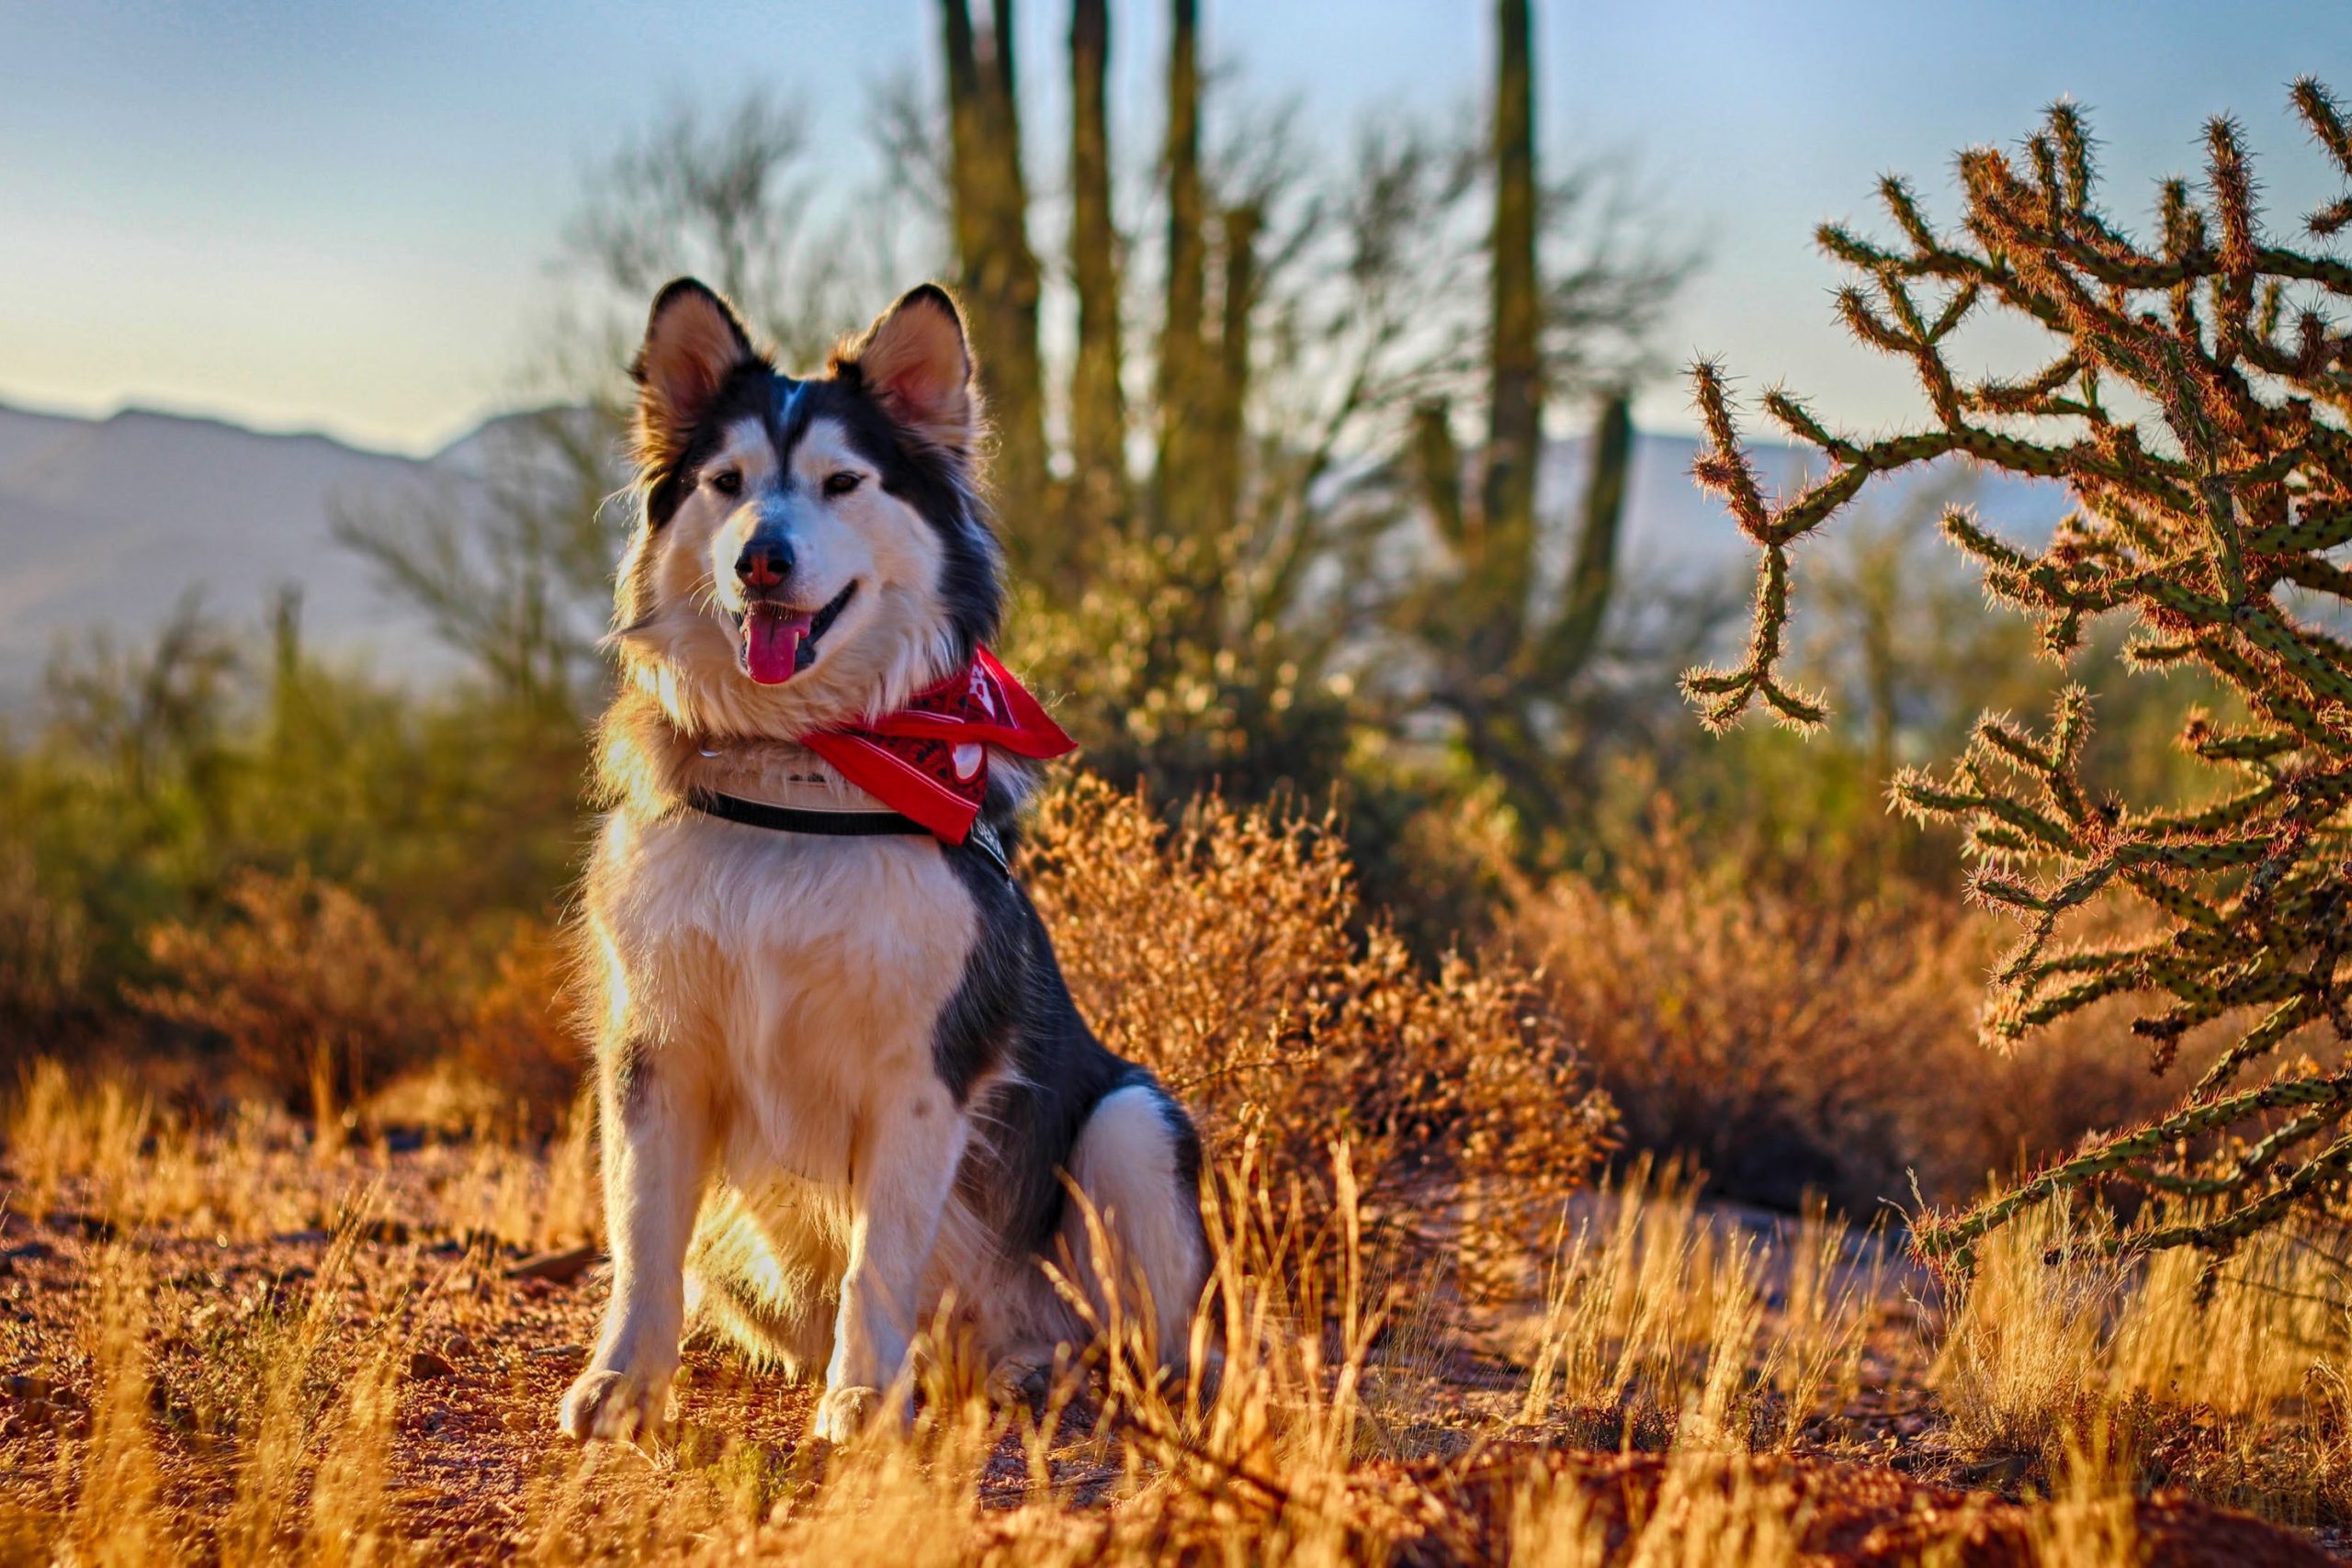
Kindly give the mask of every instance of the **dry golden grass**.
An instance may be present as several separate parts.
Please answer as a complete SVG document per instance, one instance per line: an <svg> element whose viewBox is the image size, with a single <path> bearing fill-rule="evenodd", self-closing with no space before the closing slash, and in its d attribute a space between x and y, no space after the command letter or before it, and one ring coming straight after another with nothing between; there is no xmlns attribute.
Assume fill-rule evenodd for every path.
<svg viewBox="0 0 2352 1568"><path fill-rule="evenodd" d="M1816 1208L1788 1232L1783 1251L1737 1230L1713 1224L1697 1204L1695 1180L1673 1170L1655 1181L1645 1160L1624 1181L1605 1186L1559 1247L1531 1358L1533 1371L1521 1420L1539 1423L1561 1407L1599 1438L1624 1441L1644 1421L1674 1432L1679 1445L1714 1451L1792 1451L1804 1442L1810 1422L1834 1418L1858 1393L1864 1344L1883 1292L1883 1252Z"/></svg>
<svg viewBox="0 0 2352 1568"><path fill-rule="evenodd" d="M2045 1433L2049 1500L2020 1504L1905 1479L1881 1466L1866 1414L1870 1380L1919 1375L1881 1251L1820 1214L1761 1237L1726 1224L1679 1173L1629 1179L1582 1201L1546 1247L1549 1291L1522 1321L1430 1321L1419 1281L1379 1275L1350 1149L1335 1147L1314 1182L1272 1168L1267 1145L1246 1137L1213 1168L1206 1196L1216 1275L1201 1329L1226 1351L1216 1389L1160 1390L1125 1355L1062 1382L1043 1410L990 1406L950 1339L924 1364L917 1428L825 1453L803 1438L811 1402L702 1345L692 1349L673 1438L651 1451L570 1446L548 1415L598 1301L594 1288L509 1277L579 1155L481 1139L396 1155L355 1143L326 1157L281 1144L263 1117L209 1141L114 1087L77 1085L53 1067L33 1074L8 1124L9 1245L37 1236L49 1256L9 1264L0 1348L15 1372L0 1423L0 1551L10 1560L137 1563L723 1561L1441 1562L1503 1560L1586 1565L1872 1562L2104 1563L2191 1542L2211 1562L2318 1562L2297 1538L2187 1502L2135 1498L2161 1425L2138 1400L2161 1378L2172 1397L2218 1400L2206 1418L2245 1451L2278 1447L2270 1475L2321 1462L2319 1420L2278 1419L2325 1357L2291 1341L2324 1315L2224 1285L2191 1327L2186 1283L2153 1274L2112 1284L2098 1332L2062 1335L2054 1359L2020 1351L2047 1327L2049 1274L2089 1268L2001 1257L1956 1313L1935 1379L1952 1412L1915 1446L1974 1453L2001 1431ZM207 1148L230 1210L141 1191L157 1168L125 1149ZM2340 1517L2339 1494L2213 1472L2238 1501ZM37 1159L55 1221L35 1219L26 1159ZM1473 1330L1518 1354L1471 1353ZM492 1203L484 1184L534 1197Z"/></svg>
<svg viewBox="0 0 2352 1568"><path fill-rule="evenodd" d="M1954 1307L1931 1375L1959 1443L1974 1454L2023 1457L2035 1473L2064 1476L2090 1450L2104 1466L2296 1520L2338 1520L2352 1515L2352 1405L2346 1405L2346 1367L2352 1362L2352 1289L2337 1235L2300 1225L2251 1240L2225 1261L2179 1252L2120 1262L2098 1249L2103 1225L2045 1208L2030 1214L1990 1250Z"/></svg>

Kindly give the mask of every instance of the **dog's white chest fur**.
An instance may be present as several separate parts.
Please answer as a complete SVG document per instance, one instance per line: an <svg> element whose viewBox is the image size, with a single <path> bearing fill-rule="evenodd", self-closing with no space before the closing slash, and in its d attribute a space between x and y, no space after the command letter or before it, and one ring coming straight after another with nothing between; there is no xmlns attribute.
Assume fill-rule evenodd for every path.
<svg viewBox="0 0 2352 1568"><path fill-rule="evenodd" d="M932 839L829 837L783 833L689 815L647 824L616 813L604 831L591 915L627 988L612 999L628 1033L651 1049L700 1059L684 1063L720 1110L719 1145L726 1179L751 1189L785 1173L829 1186L850 1180L859 1127L876 1105L935 1099L944 1119L955 1110L931 1063L937 1019L961 980L977 926L974 902Z"/></svg>

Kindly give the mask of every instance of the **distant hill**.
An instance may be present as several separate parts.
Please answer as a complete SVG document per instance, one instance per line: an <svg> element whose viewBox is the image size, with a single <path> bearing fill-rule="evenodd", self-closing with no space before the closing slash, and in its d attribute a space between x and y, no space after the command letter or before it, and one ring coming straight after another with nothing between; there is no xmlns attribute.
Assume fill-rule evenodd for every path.
<svg viewBox="0 0 2352 1568"><path fill-rule="evenodd" d="M331 536L337 505L390 506L480 491L485 453L504 422L495 419L424 460L364 450L317 434L261 434L229 423L130 409L99 421L0 407L0 708L19 705L38 686L40 670L58 646L99 626L123 644L140 645L192 586L219 615L255 618L281 583L300 586L305 630L315 645L404 678L430 678L452 666L418 615L379 592L368 566ZM1629 582L1686 587L1745 567L1748 548L1720 507L1694 488L1688 472L1698 446L1690 437L1641 434L1628 493L1625 553ZM1990 475L1972 498L1990 521L2021 534L2044 533L2062 510L2055 487ZM1546 512L1574 505L1583 488L1587 444L1578 438L1550 445L1539 483ZM1788 487L1803 473L1802 453L1769 447L1761 455L1768 482ZM1894 504L1931 479L1908 476L1878 503Z"/></svg>
<svg viewBox="0 0 2352 1568"><path fill-rule="evenodd" d="M1735 568L1744 572L1753 563L1753 550L1719 502L1698 488L1690 472L1701 447L1696 436L1639 434L1629 479L1622 545L1623 577L1628 582L1690 587ZM2044 538L2064 513L2068 494L2062 485L1946 461L1872 481L1856 504L1885 515L1914 502L1944 505L1964 501L1987 523L2010 536L2027 540ZM1589 467L1588 440L1581 437L1548 443L1539 475L1539 507L1546 515L1571 514L1580 505ZM1793 493L1825 468L1818 456L1805 449L1759 443L1751 450L1767 495Z"/></svg>
<svg viewBox="0 0 2352 1568"><path fill-rule="evenodd" d="M37 686L40 670L56 649L98 627L121 645L141 645L191 587L216 615L254 619L282 583L300 586L305 627L320 645L407 674L448 667L420 617L378 592L367 565L331 537L334 505L361 498L393 505L428 485L474 482L417 459L358 449L321 435L264 434L216 421L130 409L99 421L0 409L0 534L7 563L0 580L0 705L14 705Z"/></svg>

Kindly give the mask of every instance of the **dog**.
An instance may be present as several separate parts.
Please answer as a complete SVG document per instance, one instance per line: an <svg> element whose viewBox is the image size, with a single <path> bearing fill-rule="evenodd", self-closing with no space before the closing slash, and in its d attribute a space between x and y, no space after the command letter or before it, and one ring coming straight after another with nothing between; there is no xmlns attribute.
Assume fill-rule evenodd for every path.
<svg viewBox="0 0 2352 1568"><path fill-rule="evenodd" d="M823 1380L812 1435L834 1443L912 1407L910 1361L922 1332L951 1320L987 1358L996 1386L1026 1386L1114 1309L1138 1328L1148 1358L1181 1374L1207 1270L1194 1124L1149 1072L1104 1048L1074 1007L1040 916L1005 866L1035 764L1069 742L986 650L1004 607L1001 551L979 491L982 410L961 312L943 288L915 288L810 377L787 376L756 348L731 305L695 279L660 291L635 365L639 516L618 569L613 631L619 680L599 731L596 769L605 815L583 879L580 922L591 990L613 1290L595 1351L560 1404L560 1426L577 1439L640 1438L662 1428L685 1332L706 1325L794 1379Z"/></svg>

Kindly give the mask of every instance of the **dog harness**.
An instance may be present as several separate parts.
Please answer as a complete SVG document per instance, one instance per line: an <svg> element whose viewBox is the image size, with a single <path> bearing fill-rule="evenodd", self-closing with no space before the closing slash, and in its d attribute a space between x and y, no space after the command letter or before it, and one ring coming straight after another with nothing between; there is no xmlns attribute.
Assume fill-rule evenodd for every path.
<svg viewBox="0 0 2352 1568"><path fill-rule="evenodd" d="M698 811L733 822L777 830L830 836L930 835L947 844L970 844L1001 870L1009 870L1003 845L993 829L978 818L987 786L989 748L1039 761L1067 754L1076 744L986 649L978 647L967 667L914 695L903 708L859 726L812 732L799 741L887 809L874 811L828 810L777 806L707 790L690 791L686 800Z"/></svg>

